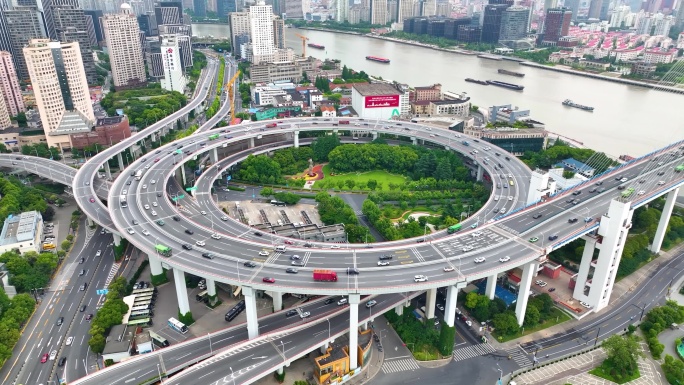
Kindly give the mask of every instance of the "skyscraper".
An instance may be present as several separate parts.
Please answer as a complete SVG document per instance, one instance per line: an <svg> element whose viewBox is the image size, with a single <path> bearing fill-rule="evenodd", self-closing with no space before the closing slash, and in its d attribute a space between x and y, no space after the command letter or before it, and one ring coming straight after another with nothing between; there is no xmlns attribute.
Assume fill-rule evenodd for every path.
<svg viewBox="0 0 684 385"><path fill-rule="evenodd" d="M570 23L573 12L566 8L552 8L547 11L544 25L544 29L542 41L542 45L556 45L560 37L566 36L568 33Z"/></svg>
<svg viewBox="0 0 684 385"><path fill-rule="evenodd" d="M272 22L273 24L273 28L274 40L275 48L282 49L286 48L285 44L284 27L284 20L277 16L273 16Z"/></svg>
<svg viewBox="0 0 684 385"><path fill-rule="evenodd" d="M20 80L29 80L29 75L26 62L24 58L23 47L32 39L37 39L44 38L46 34L40 13L35 7L15 7L15 9L2 11L6 24L7 34L10 46L9 50L12 54L16 70Z"/></svg>
<svg viewBox="0 0 684 385"><path fill-rule="evenodd" d="M57 32L56 27L55 18L53 12L54 7L60 6L64 6L69 7L76 9L80 9L79 5L78 0L37 0L42 2L42 6L43 18L44 20L47 37L53 40L59 40L59 36Z"/></svg>
<svg viewBox="0 0 684 385"><path fill-rule="evenodd" d="M580 5L580 0L565 0L564 2L564 6L569 9L572 13L571 20L577 20L578 13Z"/></svg>
<svg viewBox="0 0 684 385"><path fill-rule="evenodd" d="M600 12L602 5L603 1L609 1L607 0L591 0L588 12L588 18L591 19L599 19L600 17Z"/></svg>
<svg viewBox="0 0 684 385"><path fill-rule="evenodd" d="M13 60L10 52L4 51L0 51L0 93L8 111L11 116L15 116L19 113L25 111L25 107Z"/></svg>
<svg viewBox="0 0 684 385"><path fill-rule="evenodd" d="M104 37L102 29L101 19L103 16L103 12L98 10L85 10L86 22L88 30L89 36L91 39L91 44L95 46L99 44L104 41Z"/></svg>
<svg viewBox="0 0 684 385"><path fill-rule="evenodd" d="M250 20L248 12L232 12L229 16L229 25L231 41L231 45L236 53L239 53L241 56L241 46L238 42L238 37L243 36L250 36L251 33L250 28ZM249 40L247 38L247 43Z"/></svg>
<svg viewBox="0 0 684 385"><path fill-rule="evenodd" d="M207 0L193 0L193 8L195 16L200 17L206 17L207 13Z"/></svg>
<svg viewBox="0 0 684 385"><path fill-rule="evenodd" d="M140 31L136 17L132 12L131 7L125 3L121 5L121 12L117 14L108 14L103 17L104 34L110 57L110 63L112 70L113 84L117 89L137 86L146 82L145 67L143 57L143 53L139 37Z"/></svg>
<svg viewBox="0 0 684 385"><path fill-rule="evenodd" d="M387 0L370 0L371 8L371 12L370 16L371 20L371 24L384 25L388 23L388 11Z"/></svg>
<svg viewBox="0 0 684 385"><path fill-rule="evenodd" d="M156 20L157 25L168 24L183 24L183 10L181 2L160 2L154 9Z"/></svg>
<svg viewBox="0 0 684 385"><path fill-rule="evenodd" d="M94 116L86 77L81 58L80 49L77 42L63 43L46 39L32 39L23 50L35 97L37 107L46 136L48 146L55 146L59 148L70 148L69 134L88 131L94 121Z"/></svg>
<svg viewBox="0 0 684 385"><path fill-rule="evenodd" d="M164 78L161 79L161 84L162 88L171 91L175 91L183 93L186 85L186 80L183 74L183 68L179 50L178 47L178 36L174 34L172 35L160 35L161 43L161 54L164 73Z"/></svg>
<svg viewBox="0 0 684 385"><path fill-rule="evenodd" d="M273 18L272 7L269 5L265 5L264 1L259 1L257 4L249 7L251 41L254 57L269 56L273 56L275 49L274 38L272 24L272 16Z"/></svg>
<svg viewBox="0 0 684 385"><path fill-rule="evenodd" d="M519 40L525 38L528 33L527 26L528 28L529 8L518 6L512 6L505 10L502 15L501 26L499 41Z"/></svg>
<svg viewBox="0 0 684 385"><path fill-rule="evenodd" d="M232 12L238 12L237 5L237 0L216 0L217 14L220 19L228 19L228 15Z"/></svg>
<svg viewBox="0 0 684 385"><path fill-rule="evenodd" d="M485 43L498 43L501 29L502 16L504 12L510 5L505 4L489 4L485 6L483 19L481 41Z"/></svg>
<svg viewBox="0 0 684 385"><path fill-rule="evenodd" d="M62 5L51 5L50 15L52 19L51 23L57 40L64 42L68 42L77 41L81 50L81 57L89 84L96 84L98 76L95 67L91 43L84 11L77 6L79 5L64 4Z"/></svg>
<svg viewBox="0 0 684 385"><path fill-rule="evenodd" d="M344 0L338 0L336 3L336 10L335 19L336 21L342 23L340 22L348 21L349 16L349 12L350 6L348 1Z"/></svg>

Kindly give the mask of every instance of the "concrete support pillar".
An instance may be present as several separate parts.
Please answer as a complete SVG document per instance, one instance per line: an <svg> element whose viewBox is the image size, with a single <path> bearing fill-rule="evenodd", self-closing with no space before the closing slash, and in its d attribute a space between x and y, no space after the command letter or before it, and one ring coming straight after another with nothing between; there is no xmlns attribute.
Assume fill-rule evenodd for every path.
<svg viewBox="0 0 684 385"><path fill-rule="evenodd" d="M272 292L273 305L274 313L283 309L282 296L283 292Z"/></svg>
<svg viewBox="0 0 684 385"><path fill-rule="evenodd" d="M663 208L657 230L655 234L654 239L651 246L651 252L655 253L659 253L661 249L662 244L676 199L679 193L679 188L676 188L668 193L666 199L665 204Z"/></svg>
<svg viewBox="0 0 684 385"><path fill-rule="evenodd" d="M361 328L363 331L367 331L368 329L368 321L364 322L361 326Z"/></svg>
<svg viewBox="0 0 684 385"><path fill-rule="evenodd" d="M524 265L521 279L519 289L515 312L518 323L521 327L523 324L527 305L531 288L532 279L537 270L538 262L536 261Z"/></svg>
<svg viewBox="0 0 684 385"><path fill-rule="evenodd" d="M149 254L148 256L148 260L149 262L151 275L156 276L163 274L163 270L160 258L159 257L155 255Z"/></svg>
<svg viewBox="0 0 684 385"><path fill-rule="evenodd" d="M444 322L450 327L454 327L454 320L456 317L456 301L458 298L458 289L454 286L449 286L447 289L446 305L444 308Z"/></svg>
<svg viewBox="0 0 684 385"><path fill-rule="evenodd" d="M248 148L254 148L255 146L255 141L253 137L251 138L249 138L248 143Z"/></svg>
<svg viewBox="0 0 684 385"><path fill-rule="evenodd" d="M375 140L378 138L378 132L376 131L372 131L372 139Z"/></svg>
<svg viewBox="0 0 684 385"><path fill-rule="evenodd" d="M580 265L573 292L573 298L584 299L585 297L584 291L589 276L591 264L596 247L596 239L584 236L583 239L585 240L585 244Z"/></svg>
<svg viewBox="0 0 684 385"><path fill-rule="evenodd" d="M282 375L284 371L284 366L280 366L282 367L278 367L277 370L278 375Z"/></svg>
<svg viewBox="0 0 684 385"><path fill-rule="evenodd" d="M112 234L113 238L113 242L115 246L119 246L121 242L121 238L122 239L120 235L116 233L114 233Z"/></svg>
<svg viewBox="0 0 684 385"><path fill-rule="evenodd" d="M124 162L122 153L118 153L117 155L117 159L119 166L120 170L123 170L126 166L126 164Z"/></svg>
<svg viewBox="0 0 684 385"><path fill-rule="evenodd" d="M395 308L395 313L400 316L404 314L403 313L404 308L403 303Z"/></svg>
<svg viewBox="0 0 684 385"><path fill-rule="evenodd" d="M493 300L495 296L495 292L497 277L496 273L495 275L488 277L487 280L486 288L485 293L490 300Z"/></svg>
<svg viewBox="0 0 684 385"><path fill-rule="evenodd" d="M293 135L294 143L294 147L297 148L299 147L299 131L294 131Z"/></svg>
<svg viewBox="0 0 684 385"><path fill-rule="evenodd" d="M416 137L412 137L410 138L413 145L417 145L417 139Z"/></svg>
<svg viewBox="0 0 684 385"><path fill-rule="evenodd" d="M210 151L210 156L211 162L212 164L216 164L218 161L218 150L219 149L215 148L214 149Z"/></svg>
<svg viewBox="0 0 684 385"><path fill-rule="evenodd" d="M251 339L255 338L259 336L259 329L257 312L256 299L256 290L250 287L242 286L242 292L245 297L246 310L247 322L248 334L248 338Z"/></svg>
<svg viewBox="0 0 684 385"><path fill-rule="evenodd" d="M174 280L176 291L178 303L178 307L180 314L184 315L190 312L186 283L185 282L184 271L177 268L173 269Z"/></svg>
<svg viewBox="0 0 684 385"><path fill-rule="evenodd" d="M88 226L93 226L95 224L93 220L89 217L86 217L86 221Z"/></svg>
<svg viewBox="0 0 684 385"><path fill-rule="evenodd" d="M432 288L427 290L426 305L426 315L427 319L431 319L435 317L436 296L437 290L436 288Z"/></svg>
<svg viewBox="0 0 684 385"><path fill-rule="evenodd" d="M210 278L205 278L206 283L207 293L210 297L216 296L216 289L215 280Z"/></svg>
<svg viewBox="0 0 684 385"><path fill-rule="evenodd" d="M111 169L110 168L109 163L108 161L104 163L105 174L107 179L112 179Z"/></svg>
<svg viewBox="0 0 684 385"><path fill-rule="evenodd" d="M320 352L321 354L325 354L326 353L328 348L329 348L329 341L326 341L320 348Z"/></svg>
<svg viewBox="0 0 684 385"><path fill-rule="evenodd" d="M350 370L355 370L358 366L358 308L360 301L360 294L350 294L348 302L349 302L349 348Z"/></svg>
<svg viewBox="0 0 684 385"><path fill-rule="evenodd" d="M476 180L478 181L482 181L483 179L484 172L484 168L480 165L478 163L477 169L477 173Z"/></svg>
<svg viewBox="0 0 684 385"><path fill-rule="evenodd" d="M179 167L176 172L176 177L181 180L180 181L182 186L186 185L187 181L186 179L186 175L184 167Z"/></svg>

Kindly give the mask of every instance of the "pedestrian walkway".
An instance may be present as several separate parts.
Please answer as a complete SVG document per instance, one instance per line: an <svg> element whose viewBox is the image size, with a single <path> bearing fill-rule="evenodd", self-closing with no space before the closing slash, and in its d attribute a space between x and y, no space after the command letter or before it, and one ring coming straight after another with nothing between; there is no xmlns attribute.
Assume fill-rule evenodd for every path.
<svg viewBox="0 0 684 385"><path fill-rule="evenodd" d="M411 358L407 358L405 359L400 359L394 360L386 359L382 366L382 371L384 374L401 372L408 371L412 371L420 368L415 359Z"/></svg>
<svg viewBox="0 0 684 385"><path fill-rule="evenodd" d="M519 366L522 368L528 366L532 365L532 362L528 356L526 352L524 352L519 346L515 346L517 347L510 348L506 350L507 355Z"/></svg>
<svg viewBox="0 0 684 385"><path fill-rule="evenodd" d="M475 357L483 356L492 353L496 351L489 343L483 343L481 344L473 345L453 350L453 360L457 362L469 359Z"/></svg>

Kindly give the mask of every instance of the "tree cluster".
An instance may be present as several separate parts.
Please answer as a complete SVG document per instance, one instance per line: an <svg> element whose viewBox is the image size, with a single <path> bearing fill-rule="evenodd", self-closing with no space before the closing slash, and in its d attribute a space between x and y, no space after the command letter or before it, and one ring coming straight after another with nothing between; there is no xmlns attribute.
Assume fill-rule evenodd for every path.
<svg viewBox="0 0 684 385"><path fill-rule="evenodd" d="M237 178L244 181L268 184L282 184L284 181L279 163L266 155L257 155L259 156L250 155L239 165L239 169L237 172Z"/></svg>
<svg viewBox="0 0 684 385"><path fill-rule="evenodd" d="M419 352L430 347L435 347L444 355L448 355L453 349L453 344L454 328L450 328L444 324L439 332L432 326L431 319L424 323L417 319L412 311L404 311L402 315L398 315L393 311L385 313L385 317L389 322L407 347L413 352Z"/></svg>
<svg viewBox="0 0 684 385"><path fill-rule="evenodd" d="M650 310L645 317L644 321L640 326L644 334L652 354L655 359L660 359L665 347L659 341L657 337L661 332L670 327L671 323L680 324L684 322L684 306L681 306L675 301L670 300L663 306L656 307Z"/></svg>
<svg viewBox="0 0 684 385"><path fill-rule="evenodd" d="M369 220L373 226L386 240L390 241L415 237L423 235L425 233L425 229L414 217L409 217L408 221L401 221L395 225L395 223L389 218L383 214L382 210L378 207L376 203L366 198L362 206L362 212Z"/></svg>
<svg viewBox="0 0 684 385"><path fill-rule="evenodd" d="M621 335L614 335L603 341L602 346L606 353L606 358L604 362L600 367L604 373L608 374L614 379L619 381L630 377L638 370L637 359L642 356L637 336L631 335L619 336Z"/></svg>
<svg viewBox="0 0 684 385"><path fill-rule="evenodd" d="M123 316L128 310L128 305L125 304L122 299L127 293L127 283L124 277L116 277L110 284L108 288L109 292L103 305L97 312L92 320L89 333L91 337L88 342L90 349L97 353L102 353L106 343L106 337L111 327L122 323Z"/></svg>
<svg viewBox="0 0 684 385"><path fill-rule="evenodd" d="M23 255L11 251L0 254L0 262L4 263L10 275L10 284L16 287L18 292L28 292L33 289L45 288L48 284L51 276L58 266L58 257L55 253L47 252L42 253L30 252L23 253Z"/></svg>
<svg viewBox="0 0 684 385"><path fill-rule="evenodd" d="M319 137L311 144L311 148L313 152L313 159L317 162L326 162L329 160L329 156L330 152L336 148L341 145L339 137L335 134L331 135L327 135Z"/></svg>
<svg viewBox="0 0 684 385"><path fill-rule="evenodd" d="M0 222L4 221L10 214L19 214L25 211L36 211L47 214L48 218L54 216L54 209L48 206L43 195L52 195L44 193L39 190L24 185L15 177L9 177L7 178L0 178Z"/></svg>
<svg viewBox="0 0 684 385"><path fill-rule="evenodd" d="M367 228L359 225L356 215L353 209L339 197L332 197L326 192L321 192L316 195L315 199L318 203L317 209L323 223L327 225L338 224L344 224L349 243L359 243L367 240L372 241L372 236L369 240L369 233Z"/></svg>
<svg viewBox="0 0 684 385"><path fill-rule="evenodd" d="M317 77L314 82L314 86L320 91L323 93L329 93L330 91L330 81L325 77Z"/></svg>
<svg viewBox="0 0 684 385"><path fill-rule="evenodd" d="M368 74L363 71L357 72L351 69L344 65L342 71L342 78L345 82L349 83L370 82L370 78Z"/></svg>
<svg viewBox="0 0 684 385"><path fill-rule="evenodd" d="M661 366L666 378L670 384L684 384L684 362L680 359L675 358L669 355L665 355L664 363Z"/></svg>
<svg viewBox="0 0 684 385"><path fill-rule="evenodd" d="M548 169L563 159L572 158L581 162L586 162L590 157L592 160L591 165L596 169L595 173L599 174L611 167L617 165L617 162L607 156L603 153L596 153L594 150L581 148L572 147L560 140L557 140L554 145L544 150L536 152L527 151L521 159L533 169L535 168Z"/></svg>
<svg viewBox="0 0 684 385"><path fill-rule="evenodd" d="M109 116L116 116L116 109L122 109L128 117L130 123L139 127L145 127L156 122L178 110L182 107L186 105L186 97L182 94L176 91L169 91L161 89L158 83L151 84L146 88L113 92L108 93L102 100L100 104L107 112Z"/></svg>
<svg viewBox="0 0 684 385"><path fill-rule="evenodd" d="M278 150L273 153L272 159L279 164L282 174L287 175L293 175L299 173L308 168L308 160L313 158L313 151L311 147L304 146L302 147L294 148L294 147Z"/></svg>
<svg viewBox="0 0 684 385"><path fill-rule="evenodd" d="M490 300L486 295L482 295L475 292L470 292L465 297L464 307L469 310L472 317L481 322L491 320L497 332L501 335L512 335L518 333L520 329L516 316L512 308L508 308L503 300L497 298ZM554 303L553 299L547 294L543 293L532 298L528 301L523 324L526 327L533 327L546 321L552 314Z"/></svg>
<svg viewBox="0 0 684 385"><path fill-rule="evenodd" d="M34 144L21 145L21 154L26 155L37 156L43 158L56 160L60 160L62 159L59 148L54 147L50 147L45 143L38 143Z"/></svg>
<svg viewBox="0 0 684 385"><path fill-rule="evenodd" d="M10 300L1 285L0 287L0 362L4 362L11 357L13 348L19 339L22 328L33 312L35 307L35 300L28 294L19 294Z"/></svg>
<svg viewBox="0 0 684 385"><path fill-rule="evenodd" d="M265 187L261 190L260 195L266 197L274 197L275 199L288 205L293 205L297 203L301 200L301 196L293 193L287 192L275 192L271 187Z"/></svg>

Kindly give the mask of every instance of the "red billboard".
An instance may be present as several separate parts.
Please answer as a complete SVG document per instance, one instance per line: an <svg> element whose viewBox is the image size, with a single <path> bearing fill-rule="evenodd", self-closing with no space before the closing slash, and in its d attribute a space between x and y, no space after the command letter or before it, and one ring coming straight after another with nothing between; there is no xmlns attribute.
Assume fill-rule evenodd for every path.
<svg viewBox="0 0 684 385"><path fill-rule="evenodd" d="M365 108L380 108L395 107L399 107L400 95L375 95L373 96L365 96Z"/></svg>

